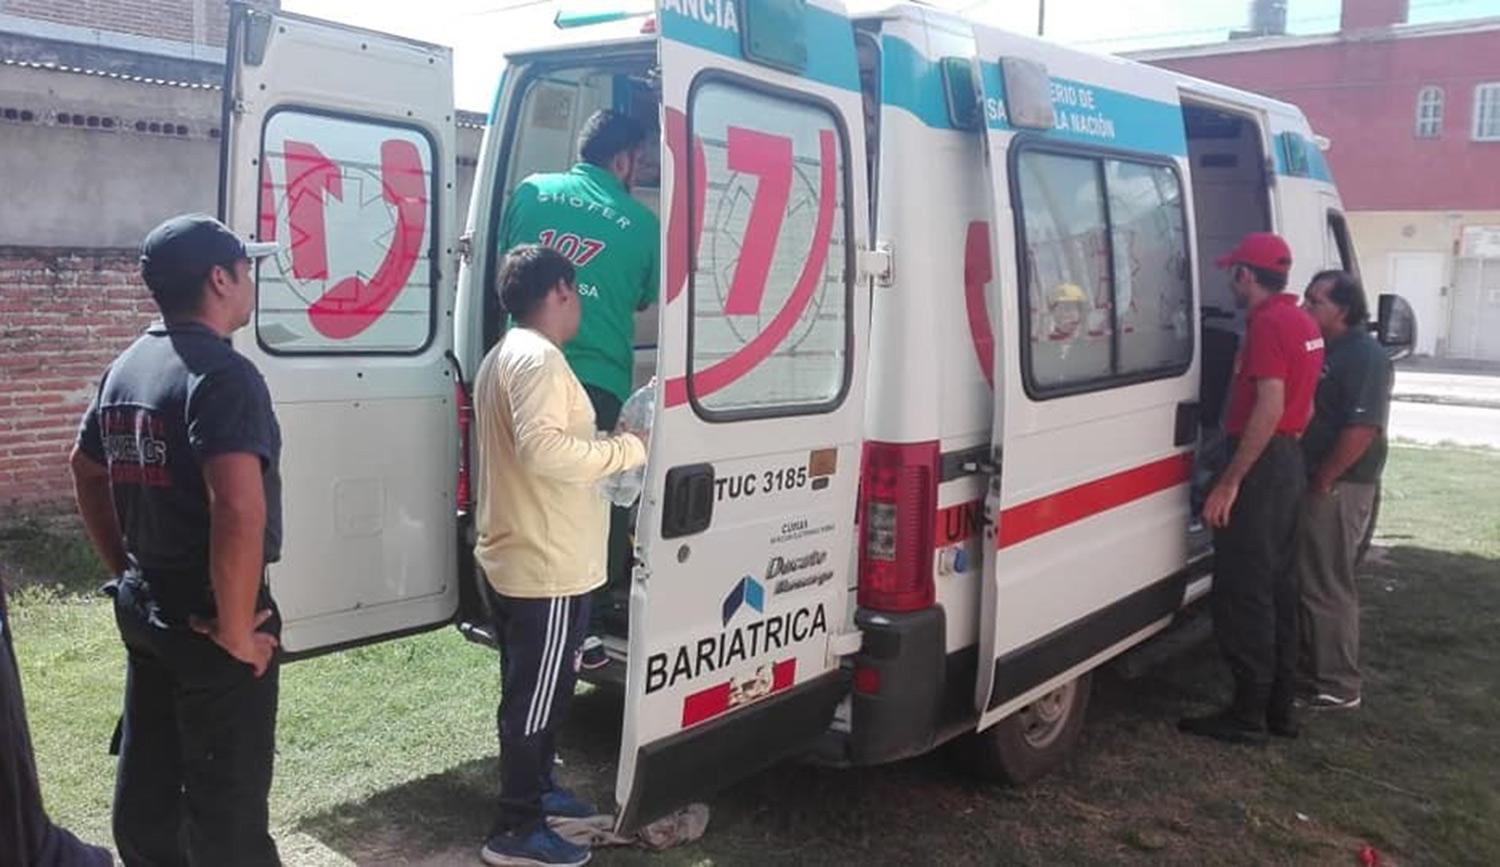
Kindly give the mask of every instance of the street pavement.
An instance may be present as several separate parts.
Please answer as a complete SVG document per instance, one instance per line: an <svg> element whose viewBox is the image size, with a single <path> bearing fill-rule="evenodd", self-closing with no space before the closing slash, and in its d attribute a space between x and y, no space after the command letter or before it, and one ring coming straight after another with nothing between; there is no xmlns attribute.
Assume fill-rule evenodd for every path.
<svg viewBox="0 0 1500 867"><path fill-rule="evenodd" d="M1433 445L1444 443L1500 448L1500 375L1432 372L1398 368L1394 384L1389 433L1393 438Z"/></svg>
<svg viewBox="0 0 1500 867"><path fill-rule="evenodd" d="M1392 397L1399 401L1412 401L1428 403L1443 403L1472 406L1486 406L1500 410L1500 373L1490 375L1471 373L1443 373L1397 368Z"/></svg>
<svg viewBox="0 0 1500 867"><path fill-rule="evenodd" d="M1500 408L1492 408L1444 404L1398 401L1392 402L1390 420L1391 438L1432 445L1448 443L1469 446L1485 446L1500 449Z"/></svg>

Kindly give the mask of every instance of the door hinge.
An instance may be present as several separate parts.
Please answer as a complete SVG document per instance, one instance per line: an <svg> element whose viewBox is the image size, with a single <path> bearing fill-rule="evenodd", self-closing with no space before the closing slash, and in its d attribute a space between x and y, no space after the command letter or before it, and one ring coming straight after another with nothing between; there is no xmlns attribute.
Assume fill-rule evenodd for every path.
<svg viewBox="0 0 1500 867"><path fill-rule="evenodd" d="M889 241L881 241L871 250L859 250L856 259L859 280L872 279L877 287L890 287L894 283L892 250Z"/></svg>
<svg viewBox="0 0 1500 867"><path fill-rule="evenodd" d="M467 230L458 238L457 245L457 251L462 262L467 265L472 263L473 241L473 234L472 230Z"/></svg>
<svg viewBox="0 0 1500 867"><path fill-rule="evenodd" d="M838 633L830 637L828 646L830 655L836 657L842 657L856 654L862 647L863 632L858 630Z"/></svg>

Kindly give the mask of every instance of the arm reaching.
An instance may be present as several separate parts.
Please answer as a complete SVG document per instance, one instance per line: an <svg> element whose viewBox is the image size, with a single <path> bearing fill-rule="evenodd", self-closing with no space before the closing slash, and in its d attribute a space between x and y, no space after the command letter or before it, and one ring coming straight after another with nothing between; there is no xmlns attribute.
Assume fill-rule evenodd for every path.
<svg viewBox="0 0 1500 867"><path fill-rule="evenodd" d="M508 386L519 457L532 472L562 481L582 484L597 481L618 472L636 467L646 462L645 444L636 434L624 433L603 439L577 437L567 431L567 397L573 385L569 380L572 375L560 357L518 372Z"/></svg>

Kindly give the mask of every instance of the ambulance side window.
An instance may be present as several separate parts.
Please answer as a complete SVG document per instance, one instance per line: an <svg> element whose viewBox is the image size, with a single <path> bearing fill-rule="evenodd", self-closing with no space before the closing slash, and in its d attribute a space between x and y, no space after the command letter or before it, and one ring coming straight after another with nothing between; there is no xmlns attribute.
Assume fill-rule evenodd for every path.
<svg viewBox="0 0 1500 867"><path fill-rule="evenodd" d="M1114 307L1117 321L1118 373L1126 375L1170 371L1189 364L1192 354L1192 293L1183 191L1174 170L1162 165L1106 160L1104 164L1108 192L1114 266Z"/></svg>
<svg viewBox="0 0 1500 867"><path fill-rule="evenodd" d="M435 270L432 261L438 180L432 139L419 129L370 120L289 109L270 114L262 133L259 238L280 243L281 251L258 264L255 330L264 350L278 354L403 354L420 352L428 346L434 333Z"/></svg>
<svg viewBox="0 0 1500 867"><path fill-rule="evenodd" d="M1108 330L1109 264L1105 198L1096 160L1033 151L1020 157L1020 184L1027 254L1025 281L1031 349L1030 377L1042 389L1107 378L1111 371L1111 348Z"/></svg>
<svg viewBox="0 0 1500 867"><path fill-rule="evenodd" d="M1058 396L1181 374L1190 363L1193 349L1190 266L1182 185L1173 165L1091 153L1073 153L1024 146L1016 158L1014 173L1023 247L1022 304L1027 330L1024 355L1027 390L1037 397Z"/></svg>
<svg viewBox="0 0 1500 867"><path fill-rule="evenodd" d="M691 93L688 114L691 135L702 147L702 163L689 169L690 202L702 202L701 233L690 278L689 396L698 414L709 420L823 412L836 408L847 391L850 370L852 273L845 241L849 235L847 135L837 114L818 102L717 76L699 80Z"/></svg>

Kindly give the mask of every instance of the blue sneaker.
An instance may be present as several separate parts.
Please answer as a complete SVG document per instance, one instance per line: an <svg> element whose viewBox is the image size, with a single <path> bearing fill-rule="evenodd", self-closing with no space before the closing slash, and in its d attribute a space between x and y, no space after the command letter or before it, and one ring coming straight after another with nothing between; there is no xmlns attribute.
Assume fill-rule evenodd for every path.
<svg viewBox="0 0 1500 867"><path fill-rule="evenodd" d="M560 787L555 787L542 795L541 800L542 810L545 816L551 818L582 819L595 817L600 814L594 805L584 802L567 789Z"/></svg>
<svg viewBox="0 0 1500 867"><path fill-rule="evenodd" d="M496 867L580 867L590 860L591 854L589 850L566 841L544 825L523 836L515 833L498 834L491 836L480 850L480 857L487 864Z"/></svg>

